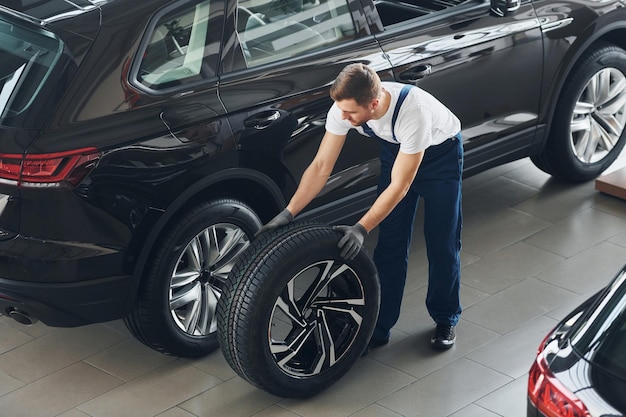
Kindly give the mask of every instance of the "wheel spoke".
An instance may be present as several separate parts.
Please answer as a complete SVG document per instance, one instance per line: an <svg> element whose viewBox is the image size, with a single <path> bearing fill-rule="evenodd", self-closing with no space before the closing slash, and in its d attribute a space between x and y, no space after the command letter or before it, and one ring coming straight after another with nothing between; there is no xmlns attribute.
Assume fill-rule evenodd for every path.
<svg viewBox="0 0 626 417"><path fill-rule="evenodd" d="M223 281L227 279L228 275L232 269L235 261L238 257L250 244L244 232L238 229L233 231L232 233L228 233L226 241L222 243L222 247L218 256L212 264L213 268L213 276Z"/></svg>
<svg viewBox="0 0 626 417"><path fill-rule="evenodd" d="M594 105L591 103L583 101L577 101L575 105L573 116L573 120L578 120L581 116L585 116L590 115L594 108Z"/></svg>
<svg viewBox="0 0 626 417"><path fill-rule="evenodd" d="M197 327L199 332L203 334L209 333L215 331L217 326L215 312L216 314L217 303L221 295L221 291L208 283L204 285L203 291L202 310L202 315Z"/></svg>
<svg viewBox="0 0 626 417"><path fill-rule="evenodd" d="M306 322L296 302L294 294L294 280L292 279L288 283L276 302L276 306L290 319L299 326L304 327L306 326Z"/></svg>
<svg viewBox="0 0 626 417"><path fill-rule="evenodd" d="M314 374L319 374L325 367L331 367L336 363L337 359L335 344L330 330L330 326L326 314L320 310L318 312L317 329L320 341L321 353L317 359L316 363L312 366Z"/></svg>
<svg viewBox="0 0 626 417"><path fill-rule="evenodd" d="M592 76L575 105L570 126L572 146L576 157L582 162L588 164L598 162L614 149L623 133L626 122L626 76L620 71L614 68L605 68Z"/></svg>
<svg viewBox="0 0 626 417"><path fill-rule="evenodd" d="M178 288L183 287L198 279L201 275L201 271L197 270L185 270L183 271L175 272L172 278L171 283L171 288Z"/></svg>
<svg viewBox="0 0 626 417"><path fill-rule="evenodd" d="M314 337L314 328L310 326L302 328L291 338L289 342L285 341L271 341L270 345L270 349L277 359L277 365L284 366L302 351L305 344L310 338Z"/></svg>
<svg viewBox="0 0 626 417"><path fill-rule="evenodd" d="M365 302L364 298L352 299L329 299L331 298L324 299L317 299L312 305L315 308L320 310L346 314L352 318L359 326L362 322L363 317L355 310L355 307L365 306Z"/></svg>
<svg viewBox="0 0 626 417"><path fill-rule="evenodd" d="M202 250L202 245L198 236L196 236L190 243L187 249L189 256L189 260L192 267L197 270L201 270L203 266L203 262L204 256Z"/></svg>
<svg viewBox="0 0 626 417"><path fill-rule="evenodd" d="M304 297L305 301L305 307L310 306L315 299L326 289L331 281L338 276L339 276L349 268L345 263L333 271L333 267L336 261L329 260L318 264L319 272L315 280L309 288L308 288Z"/></svg>
<svg viewBox="0 0 626 417"><path fill-rule="evenodd" d="M270 350L278 366L288 374L300 377L310 377L318 374L335 365L349 350L364 321L363 313L365 305L365 298L359 279L348 265L334 260L324 260L308 266L296 274L285 286L275 302L270 321Z"/></svg>
<svg viewBox="0 0 626 417"><path fill-rule="evenodd" d="M170 306L170 310L176 310L181 308L190 304L199 302L201 294L201 287L199 281L181 289L175 293L171 295Z"/></svg>

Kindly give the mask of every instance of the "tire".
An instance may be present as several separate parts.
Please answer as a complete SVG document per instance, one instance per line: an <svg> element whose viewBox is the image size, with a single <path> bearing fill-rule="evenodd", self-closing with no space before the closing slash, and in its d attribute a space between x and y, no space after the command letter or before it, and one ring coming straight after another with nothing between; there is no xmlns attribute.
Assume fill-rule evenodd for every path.
<svg viewBox="0 0 626 417"><path fill-rule="evenodd" d="M624 129L626 122L626 51L612 44L600 43L591 48L576 65L564 86L558 102L547 142L541 154L530 158L537 167L559 179L574 182L588 181L597 177L612 164L621 151L626 141Z"/></svg>
<svg viewBox="0 0 626 417"><path fill-rule="evenodd" d="M215 309L228 276L237 256L249 246L252 236L261 226L261 221L248 206L235 200L225 199L198 205L183 215L165 234L157 244L151 263L144 277L138 298L132 312L125 320L127 327L136 338L146 345L162 353L182 357L200 357L218 349Z"/></svg>
<svg viewBox="0 0 626 417"><path fill-rule="evenodd" d="M373 332L379 309L380 292L376 268L364 249L352 261L345 261L339 255L337 244L342 234L328 226L296 222L262 234L240 257L233 268L218 307L217 315L219 344L227 361L237 374L257 387L277 396L303 398L314 395L340 379L361 356Z"/></svg>

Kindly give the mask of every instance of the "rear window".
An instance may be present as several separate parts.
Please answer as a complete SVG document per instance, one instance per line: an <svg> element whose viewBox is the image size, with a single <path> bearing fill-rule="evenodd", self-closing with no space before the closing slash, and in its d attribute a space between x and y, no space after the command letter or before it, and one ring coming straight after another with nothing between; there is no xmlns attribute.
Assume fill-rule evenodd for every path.
<svg viewBox="0 0 626 417"><path fill-rule="evenodd" d="M27 26L0 16L0 125L14 127L23 126L23 119L28 109L33 105L63 52L63 44L54 34L41 28L33 26Z"/></svg>
<svg viewBox="0 0 626 417"><path fill-rule="evenodd" d="M622 381L626 381L626 268L616 277L603 296L598 299L598 303L594 309L577 324L572 333L572 344L577 351L582 354L593 351L594 353L590 360L608 370L619 377Z"/></svg>

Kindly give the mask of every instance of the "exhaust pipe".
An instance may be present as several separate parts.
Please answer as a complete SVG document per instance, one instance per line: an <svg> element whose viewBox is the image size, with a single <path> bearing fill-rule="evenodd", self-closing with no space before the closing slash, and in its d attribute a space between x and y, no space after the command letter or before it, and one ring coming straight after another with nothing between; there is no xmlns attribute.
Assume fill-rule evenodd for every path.
<svg viewBox="0 0 626 417"><path fill-rule="evenodd" d="M9 313L9 317L13 318L16 321L24 325L30 326L34 324L38 321L37 319L32 317L26 312L16 309L12 309Z"/></svg>

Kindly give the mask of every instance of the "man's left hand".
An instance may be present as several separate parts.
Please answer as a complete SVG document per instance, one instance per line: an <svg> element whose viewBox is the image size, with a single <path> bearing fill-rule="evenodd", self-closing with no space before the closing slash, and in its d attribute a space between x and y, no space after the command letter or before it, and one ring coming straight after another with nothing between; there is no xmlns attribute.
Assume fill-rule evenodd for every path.
<svg viewBox="0 0 626 417"><path fill-rule="evenodd" d="M340 256L347 260L351 260L354 259L361 249L363 245L365 237L368 232L359 222L352 226L335 226L332 228L345 234L338 242L338 247L341 251Z"/></svg>

